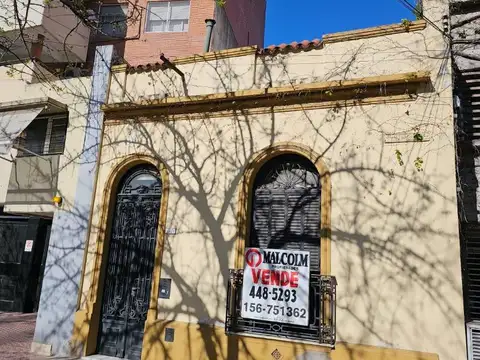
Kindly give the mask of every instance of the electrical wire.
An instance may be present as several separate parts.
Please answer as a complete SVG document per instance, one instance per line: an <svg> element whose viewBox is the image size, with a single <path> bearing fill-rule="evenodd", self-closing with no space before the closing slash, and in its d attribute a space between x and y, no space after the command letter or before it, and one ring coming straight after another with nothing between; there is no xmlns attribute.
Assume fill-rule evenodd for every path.
<svg viewBox="0 0 480 360"><path fill-rule="evenodd" d="M415 15L421 18L447 38L451 39L450 35L448 34L434 23L434 22L427 17L408 1L406 0L396 0L399 2L406 8L412 12Z"/></svg>

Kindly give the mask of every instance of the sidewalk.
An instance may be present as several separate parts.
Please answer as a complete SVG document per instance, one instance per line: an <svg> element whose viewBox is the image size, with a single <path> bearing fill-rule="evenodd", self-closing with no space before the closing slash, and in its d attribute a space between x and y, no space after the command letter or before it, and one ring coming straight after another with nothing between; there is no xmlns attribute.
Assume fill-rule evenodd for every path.
<svg viewBox="0 0 480 360"><path fill-rule="evenodd" d="M0 312L0 360L73 360L79 358L73 357L45 357L29 353L35 329L36 313L25 314L19 313L12 313ZM105 360L113 358L104 357L100 355L95 355L92 359Z"/></svg>
<svg viewBox="0 0 480 360"><path fill-rule="evenodd" d="M36 317L36 313L25 314L17 313L0 313L0 360L31 360L30 349L34 333Z"/></svg>

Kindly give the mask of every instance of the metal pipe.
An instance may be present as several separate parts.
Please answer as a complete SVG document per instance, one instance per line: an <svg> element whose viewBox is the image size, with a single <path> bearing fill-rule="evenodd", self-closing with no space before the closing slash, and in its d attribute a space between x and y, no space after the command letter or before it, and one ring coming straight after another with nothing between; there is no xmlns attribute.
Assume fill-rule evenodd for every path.
<svg viewBox="0 0 480 360"><path fill-rule="evenodd" d="M210 44L212 35L213 28L216 23L217 22L213 19L206 19L205 21L207 28L206 36L205 41L204 48L204 52L209 52L210 48Z"/></svg>
<svg viewBox="0 0 480 360"><path fill-rule="evenodd" d="M164 66L171 69L177 73L181 77L183 89L184 89L184 95L187 96L188 96L188 88L185 80L185 76L183 72L174 64L169 61L164 55L162 52L160 55L160 58L163 62Z"/></svg>

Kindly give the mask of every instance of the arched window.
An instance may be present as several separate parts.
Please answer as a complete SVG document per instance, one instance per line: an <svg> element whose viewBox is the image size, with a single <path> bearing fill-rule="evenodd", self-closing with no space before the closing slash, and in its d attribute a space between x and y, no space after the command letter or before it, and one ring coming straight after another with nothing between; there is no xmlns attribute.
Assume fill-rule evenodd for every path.
<svg viewBox="0 0 480 360"><path fill-rule="evenodd" d="M321 194L320 177L316 168L309 160L299 155L288 154L278 156L265 163L255 177L252 200L252 216L249 246L254 247L309 251L311 255L311 272L320 272L320 204Z"/></svg>
<svg viewBox="0 0 480 360"><path fill-rule="evenodd" d="M240 205L250 216L249 229L242 228L246 222L240 220L239 241L245 241L239 246L278 249L292 251L308 251L310 255L310 269L308 299L308 322L294 323L287 321L272 321L250 316L243 317L244 309L253 307L258 314L270 311L275 315L286 309L287 312L295 307L282 307L289 299L273 299L275 290L262 291L270 286L245 287L245 251L236 269L231 269L228 286L226 328L227 335L250 334L257 336L265 335L292 340L311 341L331 346L335 344L335 324L336 278L329 275L329 239L326 231L329 227L329 174L319 160L318 165L322 167L322 176L316 166L307 158L298 154L289 153L273 157L262 165L252 180L253 168L248 169L240 199ZM260 297L273 300L273 307L263 307L251 299ZM244 194L245 189L249 188L250 181L254 181L250 194ZM303 301L307 300L304 292L302 296ZM321 253L325 262L321 264ZM258 287L263 290L258 294Z"/></svg>

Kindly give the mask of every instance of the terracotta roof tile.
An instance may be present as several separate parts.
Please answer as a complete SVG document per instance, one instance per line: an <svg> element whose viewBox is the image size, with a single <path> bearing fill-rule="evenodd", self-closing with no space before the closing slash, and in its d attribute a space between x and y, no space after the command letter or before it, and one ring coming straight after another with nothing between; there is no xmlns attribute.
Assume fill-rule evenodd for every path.
<svg viewBox="0 0 480 360"><path fill-rule="evenodd" d="M323 46L323 41L320 39L315 39L310 41L306 40L299 43L297 42L292 42L288 44L283 43L279 45L271 45L258 51L259 54L268 55L275 55L279 53L298 52L303 51L307 51L315 49L321 49Z"/></svg>
<svg viewBox="0 0 480 360"><path fill-rule="evenodd" d="M268 55L273 56L282 53L309 51L315 49L319 49L323 48L323 41L320 39L315 39L310 41L304 39L301 43L296 42L292 42L288 44L284 43L277 45L271 45L265 48L259 49L257 51L258 54L263 55ZM133 66L129 66L128 69L129 72L143 71L151 71L160 69L165 67L164 63L158 62L150 63ZM170 60L175 64L175 59Z"/></svg>
<svg viewBox="0 0 480 360"><path fill-rule="evenodd" d="M308 51L316 49L322 49L325 43L331 43L343 41L348 41L400 33L410 32L419 30L423 30L426 26L425 20L417 20L412 22L408 29L402 24L394 24L355 30L324 35L323 39L306 40L299 42L292 42L288 44L283 43L279 45L271 45L262 49L255 49L257 54L273 56L283 53ZM154 63L132 66L127 69L132 72L139 71L150 71L165 67L161 62ZM203 55L196 55L192 58L198 56L202 59ZM175 59L172 59L172 63L175 63ZM245 47L251 49L256 47ZM224 51L232 50L231 48ZM243 48L239 48L241 51Z"/></svg>

